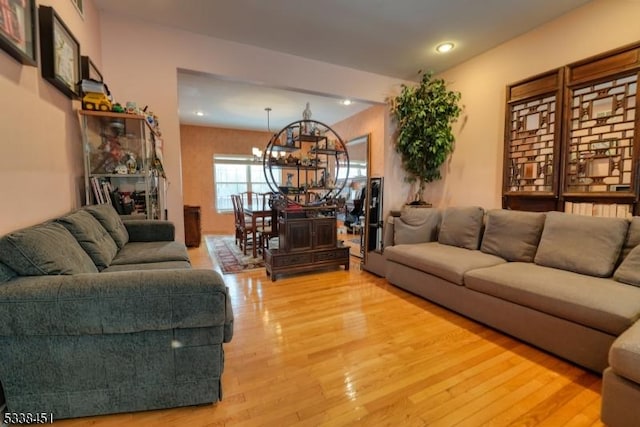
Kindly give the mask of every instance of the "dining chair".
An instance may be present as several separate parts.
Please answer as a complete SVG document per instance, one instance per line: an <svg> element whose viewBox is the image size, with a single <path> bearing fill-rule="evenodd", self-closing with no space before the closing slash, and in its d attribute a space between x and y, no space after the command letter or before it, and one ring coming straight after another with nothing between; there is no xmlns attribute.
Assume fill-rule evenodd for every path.
<svg viewBox="0 0 640 427"><path fill-rule="evenodd" d="M253 230L252 225L247 223L244 211L243 199L241 195L235 195L235 200L234 205L237 209L236 222L237 220L236 236L240 243L239 246L243 251L244 255L247 255L247 250L250 243L252 245L256 243L253 240Z"/></svg>
<svg viewBox="0 0 640 427"><path fill-rule="evenodd" d="M241 200L239 199L239 195L233 194L231 197L233 207L234 215L235 239L235 244L239 246L241 242L242 236L241 231L240 212L240 204Z"/></svg>

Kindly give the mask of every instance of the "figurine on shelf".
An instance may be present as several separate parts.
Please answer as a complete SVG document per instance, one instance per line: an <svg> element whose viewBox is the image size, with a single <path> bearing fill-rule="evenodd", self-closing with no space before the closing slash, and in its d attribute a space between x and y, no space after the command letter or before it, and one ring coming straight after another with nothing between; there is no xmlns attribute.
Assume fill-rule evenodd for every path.
<svg viewBox="0 0 640 427"><path fill-rule="evenodd" d="M302 114L303 118L303 120L310 120L312 115L310 108L310 104L308 101L306 104L306 108L304 109Z"/></svg>
<svg viewBox="0 0 640 427"><path fill-rule="evenodd" d="M286 131L286 146L290 146L290 147L294 146L293 133L293 128L287 128Z"/></svg>
<svg viewBox="0 0 640 427"><path fill-rule="evenodd" d="M129 114L140 114L140 111L137 106L136 102L131 101L127 101L125 105L126 105L126 112Z"/></svg>
<svg viewBox="0 0 640 427"><path fill-rule="evenodd" d="M302 124L302 128L301 130L303 134L310 134L310 130L309 125L307 122L311 119L312 114L310 108L310 104L311 103L307 102L306 107L303 111L302 116L304 121L306 121Z"/></svg>
<svg viewBox="0 0 640 427"><path fill-rule="evenodd" d="M135 174L137 170L137 163L136 158L134 153L130 152L126 152L124 158L125 156L125 164L127 167L129 175L130 174Z"/></svg>

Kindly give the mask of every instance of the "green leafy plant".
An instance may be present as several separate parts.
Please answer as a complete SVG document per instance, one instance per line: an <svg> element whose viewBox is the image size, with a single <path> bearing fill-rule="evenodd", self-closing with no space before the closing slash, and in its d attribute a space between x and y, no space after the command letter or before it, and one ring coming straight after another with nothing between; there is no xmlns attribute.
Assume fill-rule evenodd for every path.
<svg viewBox="0 0 640 427"><path fill-rule="evenodd" d="M455 139L452 130L452 125L460 115L461 109L458 104L461 98L461 93L448 90L444 80L433 78L433 72L421 73L422 77L419 84L415 86L402 85L401 93L390 101L390 107L392 115L397 123L396 151L401 155L402 164L407 174L406 181L411 182L419 181L419 190L416 196L416 201L422 202L422 194L426 183L441 179L440 167L452 151Z"/></svg>

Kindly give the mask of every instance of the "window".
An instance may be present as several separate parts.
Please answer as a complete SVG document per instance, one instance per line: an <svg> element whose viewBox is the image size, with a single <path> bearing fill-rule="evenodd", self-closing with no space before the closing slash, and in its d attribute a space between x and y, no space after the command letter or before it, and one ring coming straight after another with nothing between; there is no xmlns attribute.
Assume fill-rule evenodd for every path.
<svg viewBox="0 0 640 427"><path fill-rule="evenodd" d="M256 193L266 193L272 191L268 185L265 179L262 163L253 161L253 157L238 155L214 155L214 176L215 198L215 206L218 213L233 212L233 207L230 195L249 191ZM278 184L280 184L279 177L275 177Z"/></svg>

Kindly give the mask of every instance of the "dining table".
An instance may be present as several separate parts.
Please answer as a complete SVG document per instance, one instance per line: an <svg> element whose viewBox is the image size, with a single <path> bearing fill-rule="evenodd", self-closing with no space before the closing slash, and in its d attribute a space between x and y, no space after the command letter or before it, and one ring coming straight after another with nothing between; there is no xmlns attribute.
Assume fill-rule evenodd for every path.
<svg viewBox="0 0 640 427"><path fill-rule="evenodd" d="M259 219L262 219L263 226L266 222L266 218L272 218L272 209L264 209L257 206L252 206L252 204L247 204L244 208L244 212L245 216L250 218L251 222L251 228L253 245L253 257L256 258L257 256L257 246L256 231Z"/></svg>

